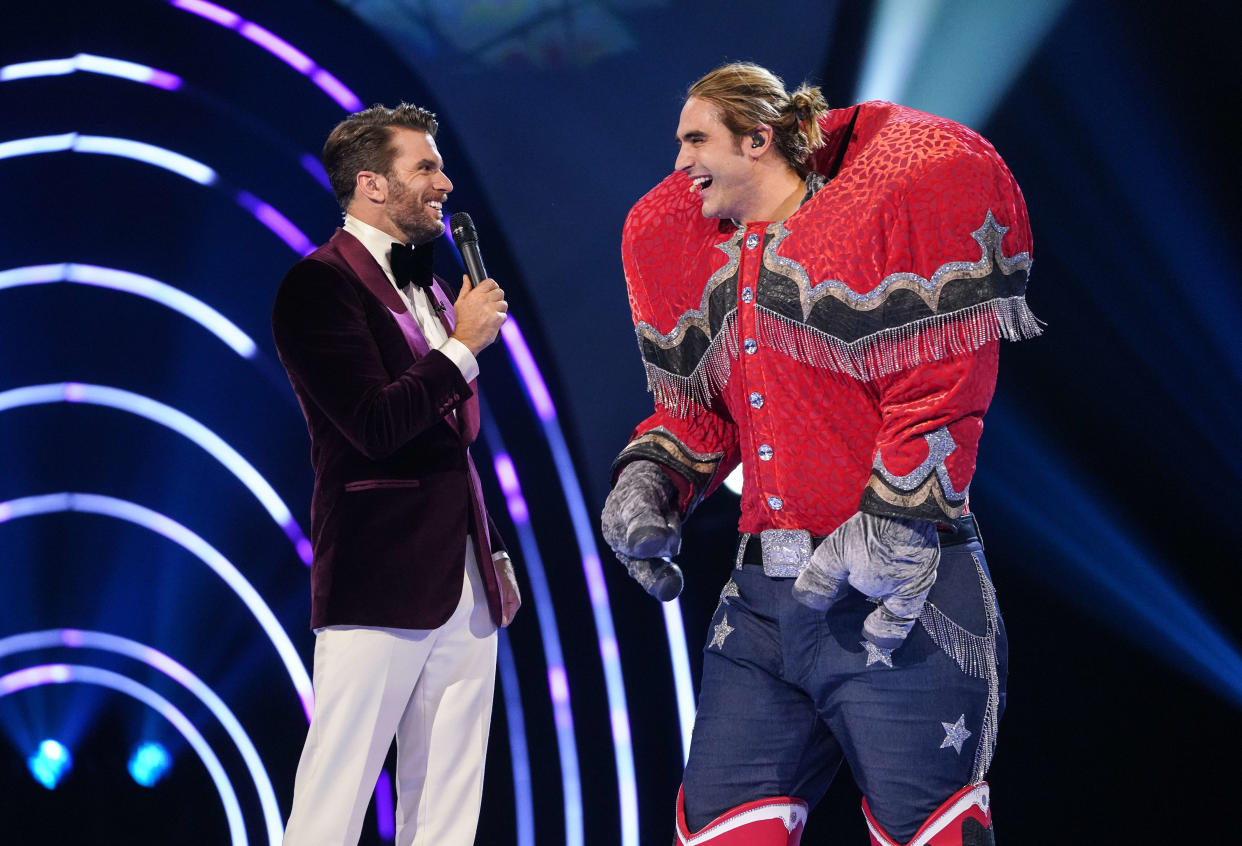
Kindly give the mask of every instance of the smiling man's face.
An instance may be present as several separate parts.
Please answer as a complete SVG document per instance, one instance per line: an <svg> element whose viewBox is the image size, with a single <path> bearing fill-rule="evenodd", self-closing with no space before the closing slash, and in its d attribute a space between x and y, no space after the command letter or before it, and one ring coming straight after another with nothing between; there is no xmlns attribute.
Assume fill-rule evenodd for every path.
<svg viewBox="0 0 1242 846"><path fill-rule="evenodd" d="M745 154L741 138L733 134L720 120L717 107L708 101L692 97L684 103L677 131L678 153L674 169L687 173L692 181L691 189L698 192L702 200L702 214L709 218L730 218L741 221L748 220L748 206L753 200L754 158Z"/></svg>
<svg viewBox="0 0 1242 846"><path fill-rule="evenodd" d="M442 204L454 187L443 170L443 162L432 136L427 133L402 128L393 130L392 145L396 151L390 171L386 176L388 191L385 214L395 229L402 233L407 244L426 243L444 232Z"/></svg>

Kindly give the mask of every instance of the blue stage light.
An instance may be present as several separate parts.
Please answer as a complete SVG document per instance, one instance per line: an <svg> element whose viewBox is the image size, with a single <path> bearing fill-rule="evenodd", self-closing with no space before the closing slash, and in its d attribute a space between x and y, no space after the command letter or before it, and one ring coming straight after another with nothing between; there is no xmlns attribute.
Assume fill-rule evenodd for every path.
<svg viewBox="0 0 1242 846"><path fill-rule="evenodd" d="M141 786L150 788L160 781L171 767L171 757L165 747L157 742L144 742L135 748L128 763L128 771L135 782Z"/></svg>
<svg viewBox="0 0 1242 846"><path fill-rule="evenodd" d="M72 767L72 757L68 749L56 740L47 739L41 742L36 753L28 758L27 765L33 777L49 790L53 790Z"/></svg>

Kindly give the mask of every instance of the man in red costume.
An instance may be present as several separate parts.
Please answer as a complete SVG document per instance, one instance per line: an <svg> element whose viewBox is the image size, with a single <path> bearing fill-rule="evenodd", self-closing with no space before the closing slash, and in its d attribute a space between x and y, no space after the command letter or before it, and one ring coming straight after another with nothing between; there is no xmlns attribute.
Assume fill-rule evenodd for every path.
<svg viewBox="0 0 1242 846"><path fill-rule="evenodd" d="M1019 188L991 144L963 125L882 101L831 111L813 86L787 93L780 78L753 64L718 67L690 87L680 118L676 170L636 204L624 225L623 258L639 346L657 406L618 457L602 520L604 536L641 585L663 599L681 575L667 560L680 549L680 524L740 461L744 475L737 564L723 590L706 646L698 714L677 808L677 837L681 844L797 844L809 808L821 798L844 759L864 794L863 809L875 846L980 846L993 843L986 776L1004 703L1006 640L977 528L967 502L984 415L995 387L999 342L1040 334L1023 296L1032 256L1029 224Z"/></svg>

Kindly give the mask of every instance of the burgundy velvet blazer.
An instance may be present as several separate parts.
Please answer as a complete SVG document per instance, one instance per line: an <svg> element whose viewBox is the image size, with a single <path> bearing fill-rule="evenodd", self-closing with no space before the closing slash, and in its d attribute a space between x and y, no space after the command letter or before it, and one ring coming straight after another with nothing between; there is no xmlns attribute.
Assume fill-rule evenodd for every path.
<svg viewBox="0 0 1242 846"><path fill-rule="evenodd" d="M443 625L456 607L462 590L466 537L473 534L479 547L481 571L493 620L500 621L499 590L489 551L505 549L483 509L467 447L477 433L478 399L455 365L441 352L430 350L406 304L364 245L342 229L330 241L296 264L283 279L276 297L272 320L276 347L304 414L310 437L314 484L311 511L311 538L313 543L311 626L356 625L427 629ZM452 303L437 289L452 324ZM458 423L448 413L457 409Z"/></svg>

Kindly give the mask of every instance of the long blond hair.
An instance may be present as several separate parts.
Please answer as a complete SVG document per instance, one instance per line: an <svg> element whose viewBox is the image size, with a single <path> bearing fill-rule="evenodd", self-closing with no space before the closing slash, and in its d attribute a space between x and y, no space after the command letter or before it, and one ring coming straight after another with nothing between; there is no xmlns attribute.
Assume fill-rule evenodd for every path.
<svg viewBox="0 0 1242 846"><path fill-rule="evenodd" d="M762 123L773 128L773 142L792 168L801 175L807 174L809 156L824 143L818 120L829 108L818 87L804 84L792 93L786 92L782 79L767 69L752 63L734 62L716 68L691 85L687 92L687 98L693 97L711 103L718 109L721 122L737 137L749 133Z"/></svg>

